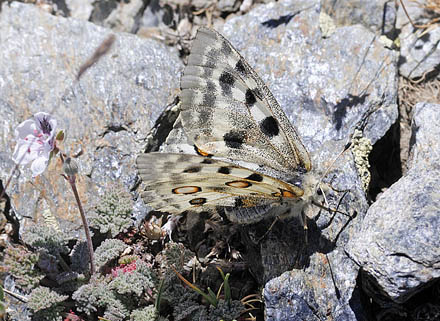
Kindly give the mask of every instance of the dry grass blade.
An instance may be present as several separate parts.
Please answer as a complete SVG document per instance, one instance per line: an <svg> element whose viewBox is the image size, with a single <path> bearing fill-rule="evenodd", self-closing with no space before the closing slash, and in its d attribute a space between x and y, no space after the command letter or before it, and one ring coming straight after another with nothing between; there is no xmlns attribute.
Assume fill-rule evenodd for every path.
<svg viewBox="0 0 440 321"><path fill-rule="evenodd" d="M417 24L413 22L407 11L406 7L403 2L403 0L399 0L400 3L409 21L414 28L423 29L428 29L423 32L421 36L426 33L432 30L435 24L439 22L440 22L440 0L426 0L425 3L420 3L417 1L409 1L415 3L420 7L424 9L429 12L433 16L435 16L426 24Z"/></svg>
<svg viewBox="0 0 440 321"><path fill-rule="evenodd" d="M116 38L115 35L112 34L105 39L95 51L91 57L81 66L77 76L77 80L79 80L86 70L88 69L94 64L103 56L110 50Z"/></svg>

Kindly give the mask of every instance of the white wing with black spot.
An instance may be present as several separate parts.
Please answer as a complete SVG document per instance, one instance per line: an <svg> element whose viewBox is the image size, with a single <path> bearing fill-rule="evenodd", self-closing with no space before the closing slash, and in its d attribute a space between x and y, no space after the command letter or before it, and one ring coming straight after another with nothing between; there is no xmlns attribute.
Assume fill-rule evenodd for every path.
<svg viewBox="0 0 440 321"><path fill-rule="evenodd" d="M260 78L244 59L223 36L213 30L200 27L192 46L191 54L181 80L181 109L182 121L185 132L201 151L219 157L223 157L263 165L281 172L293 175L311 170L311 162L307 151L300 140L299 136L268 88Z"/></svg>

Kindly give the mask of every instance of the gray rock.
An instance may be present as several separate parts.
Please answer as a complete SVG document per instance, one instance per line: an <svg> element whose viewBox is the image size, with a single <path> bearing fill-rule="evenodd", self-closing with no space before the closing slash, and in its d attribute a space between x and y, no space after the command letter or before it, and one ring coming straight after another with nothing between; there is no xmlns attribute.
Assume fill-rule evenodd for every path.
<svg viewBox="0 0 440 321"><path fill-rule="evenodd" d="M146 6L147 2L140 0L120 1L111 0L107 1L93 1L93 10L91 14L90 21L102 26L109 28L115 31L123 32L136 33L140 26L143 13Z"/></svg>
<svg viewBox="0 0 440 321"><path fill-rule="evenodd" d="M129 2L123 1L118 2L117 7L113 10L111 12L102 23L103 26L110 28L115 31L124 32L135 33L139 28L140 21L142 17L145 6L144 1L140 0L130 0Z"/></svg>
<svg viewBox="0 0 440 321"><path fill-rule="evenodd" d="M159 0L152 0L154 1L150 1L143 14L141 21L141 26L144 27L158 27L162 21L164 13L163 9L159 6Z"/></svg>
<svg viewBox="0 0 440 321"><path fill-rule="evenodd" d="M381 138L397 118L397 86L396 53L383 47L375 35L362 26L349 26L338 28L328 38L324 39L318 25L320 10L319 1L296 1L290 0L257 7L246 15L228 20L221 31L243 55L267 84L300 134L311 155L316 176L320 177L349 140L355 128L363 130L364 136L374 142ZM331 208L337 208L340 200L339 210L348 215L338 214L334 215L311 206L308 210L308 236L296 220L288 220L275 224L271 230L267 231L273 220L241 227L246 250L241 253L253 274L260 283L265 283L275 277L265 286L265 296L267 320L290 320L307 319L311 316L322 320L329 315L339 320L354 320L363 314L355 289L358 267L348 258L343 249L351 235L358 230L367 209L367 204L351 153L345 153L324 180L338 190L349 190L347 194L330 192L327 196ZM192 148L184 143L186 139L182 130L177 125L162 150L189 152ZM332 280L328 259L333 267L335 285ZM259 238L267 232L266 236L259 242Z"/></svg>
<svg viewBox="0 0 440 321"><path fill-rule="evenodd" d="M163 45L151 40L143 40L135 36L123 33L116 35L116 40L111 51L88 70L77 83L75 79L80 66L85 63L100 44L111 32L88 22L51 16L34 6L15 2L3 5L0 14L0 89L1 155L2 161L0 166L3 177L7 177L13 167L11 156L15 145L14 128L21 122L39 111L45 111L53 114L58 119L59 127L65 129L67 140L63 147L66 152L72 155L83 152L76 160L81 171L77 183L79 192L86 209L99 200L99 194L117 181L128 189L135 183L136 172L133 165L136 154L141 150L149 131L167 103L170 94L176 91L179 85L178 79L182 66L177 54ZM47 209L59 220L64 231L74 238L83 237L81 222L74 198L69 186L61 176L61 164L57 157L42 176L33 179L29 170L24 168L20 176L16 174L7 192L11 198L13 209L21 219L22 228L39 221L43 212ZM138 207L138 211L145 211L145 207Z"/></svg>
<svg viewBox="0 0 440 321"><path fill-rule="evenodd" d="M400 30L400 46L399 71L402 76L413 79L421 77L428 73L435 71L438 66L438 62L440 59L440 52L439 48L440 38L440 29L435 25L428 30L413 28L401 6L398 11L397 22L397 26ZM427 24L433 18L428 11L423 9L421 5L426 2L405 2L405 4L408 14L414 23L420 25Z"/></svg>
<svg viewBox="0 0 440 321"><path fill-rule="evenodd" d="M267 320L323 320L327 319L330 313L332 320L361 320L358 316L364 315L356 294L355 286L357 274L357 269L352 261L340 249L336 249L327 255L321 253L313 257L309 267L304 270L296 270L285 272L279 277L273 279L267 283L264 289L264 296L266 307L266 314ZM317 278L315 269L320 269L322 273L322 278ZM331 279L330 268L335 276L335 285ZM340 291L347 288L353 289L351 291Z"/></svg>
<svg viewBox="0 0 440 321"><path fill-rule="evenodd" d="M223 31L225 35L248 60L272 91L292 122L300 132L309 150L313 151L321 146L323 142L338 140L343 145L356 126L362 124L364 135L374 143L382 137L397 117L397 75L396 70L397 52L384 48L375 35L359 25L341 27L327 39L323 39L318 25L320 10L318 1L290 1L271 3L251 11L243 17L233 18L225 24ZM316 113L325 114L325 121L320 121ZM262 52L261 47L269 48L270 52ZM241 29L249 32L237 32Z"/></svg>
<svg viewBox="0 0 440 321"><path fill-rule="evenodd" d="M89 20L90 17L93 10L93 0L71 0L66 2L66 4L70 12L70 17L83 20Z"/></svg>
<svg viewBox="0 0 440 321"><path fill-rule="evenodd" d="M322 2L323 10L334 19L337 25L348 25L361 24L377 34L383 34L391 36L395 33L395 27L397 12L397 6L395 1L391 0L375 0L371 1L355 0L326 0Z"/></svg>
<svg viewBox="0 0 440 321"><path fill-rule="evenodd" d="M240 2L235 0L219 0L216 5L217 5L217 8L222 12L231 12L236 11L239 7L240 6Z"/></svg>
<svg viewBox="0 0 440 321"><path fill-rule="evenodd" d="M440 238L438 232L440 228L440 195L438 187L440 183L440 145L438 139L440 135L440 122L439 105L424 103L420 103L415 106L412 128L413 133L412 156L407 174L383 193L379 199L370 207L364 220L361 230L353 236L347 247L348 254L360 265L380 294L397 303L403 303L426 287L430 285L433 280L440 277Z"/></svg>

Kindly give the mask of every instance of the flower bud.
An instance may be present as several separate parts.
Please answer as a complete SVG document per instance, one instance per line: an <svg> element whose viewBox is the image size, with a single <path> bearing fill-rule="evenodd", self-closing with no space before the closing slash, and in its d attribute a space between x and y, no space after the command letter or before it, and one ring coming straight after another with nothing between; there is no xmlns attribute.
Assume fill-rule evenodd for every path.
<svg viewBox="0 0 440 321"><path fill-rule="evenodd" d="M63 169L64 173L68 176L73 176L77 174L78 172L78 166L76 162L70 157L68 157L64 160Z"/></svg>

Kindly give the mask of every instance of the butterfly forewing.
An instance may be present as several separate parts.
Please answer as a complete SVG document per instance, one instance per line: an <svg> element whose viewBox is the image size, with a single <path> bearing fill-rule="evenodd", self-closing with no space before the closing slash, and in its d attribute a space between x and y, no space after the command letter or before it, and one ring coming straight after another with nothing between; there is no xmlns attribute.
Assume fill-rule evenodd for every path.
<svg viewBox="0 0 440 321"><path fill-rule="evenodd" d="M310 158L299 137L268 88L248 64L226 39L216 32L206 28L200 28L194 41L188 64L181 79L182 117L183 125L186 133L201 150L214 155L254 163L272 168L282 172L294 175L302 171L309 171L311 167Z"/></svg>

